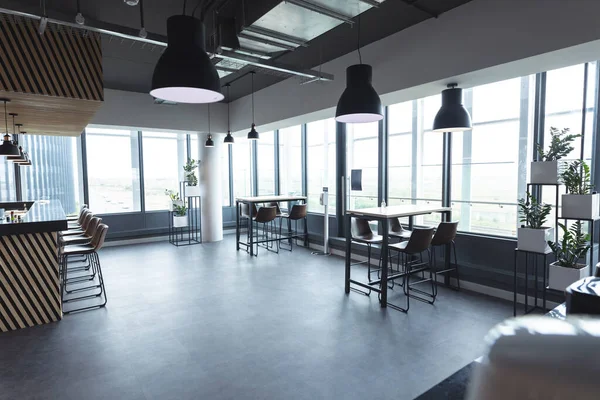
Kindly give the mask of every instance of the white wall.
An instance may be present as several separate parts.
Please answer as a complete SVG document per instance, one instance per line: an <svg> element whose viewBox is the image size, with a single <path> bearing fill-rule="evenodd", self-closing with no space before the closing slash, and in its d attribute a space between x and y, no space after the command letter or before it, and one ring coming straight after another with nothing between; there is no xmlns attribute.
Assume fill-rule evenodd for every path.
<svg viewBox="0 0 600 400"><path fill-rule="evenodd" d="M147 128L201 132L208 132L208 114L206 105L190 105L186 104L170 105L160 105L154 104L153 99L149 94L105 89L105 101L90 123L96 125L108 125L135 128ZM210 105L211 117L211 132L226 132L227 128L226 122L227 108L225 104L216 103Z"/></svg>
<svg viewBox="0 0 600 400"><path fill-rule="evenodd" d="M440 92L448 82L457 81L463 88L593 60L600 59L600 25L596 22L600 11L600 0L474 0L463 6L371 44L361 49L363 61L374 66L374 86L386 104L427 96ZM322 65L322 71L335 74L335 81L299 85L297 80L289 79L255 93L256 122L259 132L333 116L338 99L345 86L345 68L358 62L355 52ZM245 134L251 120L250 95L232 102L232 130Z"/></svg>

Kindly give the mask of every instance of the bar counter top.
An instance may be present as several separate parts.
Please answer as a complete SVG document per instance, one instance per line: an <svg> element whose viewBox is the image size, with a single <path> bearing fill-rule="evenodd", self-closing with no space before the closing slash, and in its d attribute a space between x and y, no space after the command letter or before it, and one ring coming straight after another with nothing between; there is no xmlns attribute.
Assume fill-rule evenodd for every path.
<svg viewBox="0 0 600 400"><path fill-rule="evenodd" d="M33 202L22 202L0 203L0 208L5 208L5 217L0 223L0 236L34 233L55 232L66 230L68 225L65 213L59 200L41 200ZM6 222L6 215L9 215L11 210L17 211L22 210L25 203L28 207L28 211L23 217L21 222L9 223Z"/></svg>

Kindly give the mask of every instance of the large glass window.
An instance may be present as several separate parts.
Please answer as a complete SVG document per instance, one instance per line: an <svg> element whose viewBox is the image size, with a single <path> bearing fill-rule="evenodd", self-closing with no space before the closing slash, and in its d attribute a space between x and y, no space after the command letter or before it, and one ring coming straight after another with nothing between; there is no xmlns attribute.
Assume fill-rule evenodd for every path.
<svg viewBox="0 0 600 400"><path fill-rule="evenodd" d="M350 196L348 204L348 209L356 209L372 207L376 207L378 198L378 142L379 122L372 123L352 124L346 124L347 152L347 176L351 178L351 171L356 170L360 171L362 175L362 190L350 190Z"/></svg>
<svg viewBox="0 0 600 400"><path fill-rule="evenodd" d="M7 161L6 157L0 157L0 202L7 202L16 201L16 189L15 182L14 163Z"/></svg>
<svg viewBox="0 0 600 400"><path fill-rule="evenodd" d="M252 184L251 161L251 142L243 137L236 137L235 142L232 146L233 168L232 174L233 182L234 198L252 195Z"/></svg>
<svg viewBox="0 0 600 400"><path fill-rule="evenodd" d="M87 168L90 208L96 213L121 213L141 210L138 133L134 131L103 128L86 128L86 144Z"/></svg>
<svg viewBox="0 0 600 400"><path fill-rule="evenodd" d="M389 182L388 203L392 205L409 204L415 195L412 190L417 188L413 183L412 169L413 157L413 125L416 120L416 109L413 117L413 101L393 105L388 107L388 129L389 135L388 144Z"/></svg>
<svg viewBox="0 0 600 400"><path fill-rule="evenodd" d="M29 152L33 164L28 167L20 167L22 194L23 200L35 200L46 199L59 200L67 214L75 213L80 209L82 202L82 189L80 183L80 173L78 169L79 162L78 151L78 139L74 137L68 137L33 135L22 135L18 142Z"/></svg>
<svg viewBox="0 0 600 400"><path fill-rule="evenodd" d="M184 180L184 172L183 167L187 160L187 156L186 135L177 133L144 131L142 134L143 141L142 145L143 151L145 206L146 210L150 211L159 210L167 210L170 205L170 200L165 194L165 190L171 190L179 192L180 188L180 182ZM198 177L198 172L196 169L196 174Z"/></svg>
<svg viewBox="0 0 600 400"><path fill-rule="evenodd" d="M275 194L275 160L274 137L274 131L260 133L260 139L257 143L257 163L258 195L271 195Z"/></svg>
<svg viewBox="0 0 600 400"><path fill-rule="evenodd" d="M329 214L336 214L336 124L335 119L329 119L308 123L306 128L307 134L307 150L308 210L309 212L323 213L324 208L320 204L320 195L324 187L328 187L328 193L329 205L328 210Z"/></svg>
<svg viewBox="0 0 600 400"><path fill-rule="evenodd" d="M302 142L301 125L291 127L279 130L279 170L280 194L285 195L302 195Z"/></svg>

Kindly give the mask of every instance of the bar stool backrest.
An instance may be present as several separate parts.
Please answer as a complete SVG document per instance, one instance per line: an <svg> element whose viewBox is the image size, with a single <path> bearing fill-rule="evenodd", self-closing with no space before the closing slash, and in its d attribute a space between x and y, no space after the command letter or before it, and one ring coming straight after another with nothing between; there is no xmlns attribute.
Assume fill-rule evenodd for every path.
<svg viewBox="0 0 600 400"><path fill-rule="evenodd" d="M80 212L77 221L80 225L82 224L85 217L88 212L91 212L87 207L83 207Z"/></svg>
<svg viewBox="0 0 600 400"><path fill-rule="evenodd" d="M294 204L291 209L289 215L289 219L292 220L299 220L305 218L307 215L307 205L305 204Z"/></svg>
<svg viewBox="0 0 600 400"><path fill-rule="evenodd" d="M452 222L442 222L439 224L431 243L431 245L436 246L444 245L449 244L455 239L457 232L458 221L454 221Z"/></svg>
<svg viewBox="0 0 600 400"><path fill-rule="evenodd" d="M275 207L276 209L276 213L277 215L281 215L281 210L278 202L268 202L267 205L269 207Z"/></svg>
<svg viewBox="0 0 600 400"><path fill-rule="evenodd" d="M100 249L103 245L105 241L106 235L108 230L108 226L106 224L100 223L97 228L96 233L92 239L91 242L92 245L96 251Z"/></svg>
<svg viewBox="0 0 600 400"><path fill-rule="evenodd" d="M258 223L265 223L270 222L276 219L277 213L276 207L260 207L256 215L255 221Z"/></svg>
<svg viewBox="0 0 600 400"><path fill-rule="evenodd" d="M81 224L80 224L83 231L84 229L84 232L87 228L90 222L93 217L93 213L92 212L88 210Z"/></svg>
<svg viewBox="0 0 600 400"><path fill-rule="evenodd" d="M413 229L412 233L405 248L405 252L409 254L413 254L420 253L428 249L431 244L432 239L434 231L433 227L429 228L417 228Z"/></svg>
<svg viewBox="0 0 600 400"><path fill-rule="evenodd" d="M389 232L397 233L401 233L405 231L405 230L402 226L399 220L399 218L391 218L389 221L390 225L389 230Z"/></svg>
<svg viewBox="0 0 600 400"><path fill-rule="evenodd" d="M99 224L102 220L101 218L97 217L93 217L90 221L86 230L85 229L85 234L88 236L93 237L93 236L96 231Z"/></svg>
<svg viewBox="0 0 600 400"><path fill-rule="evenodd" d="M246 217L250 217L249 212L249 206L250 205L242 203L240 208L241 216ZM252 217L256 217L257 213L257 209L255 204L251 204L252 208Z"/></svg>
<svg viewBox="0 0 600 400"><path fill-rule="evenodd" d="M360 218L354 218L353 216L351 223L351 233L353 238L360 239L370 239L374 236L368 220Z"/></svg>

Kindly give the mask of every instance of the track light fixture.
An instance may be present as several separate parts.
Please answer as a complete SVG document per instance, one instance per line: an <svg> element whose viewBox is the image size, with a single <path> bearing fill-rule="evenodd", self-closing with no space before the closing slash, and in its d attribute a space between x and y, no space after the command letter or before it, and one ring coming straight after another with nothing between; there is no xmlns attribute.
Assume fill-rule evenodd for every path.
<svg viewBox="0 0 600 400"><path fill-rule="evenodd" d="M4 102L5 126L5 133L3 137L3 141L0 147L0 156L6 157L13 156L19 156L20 154L19 149L14 145L10 139L10 136L8 132L8 122L7 103L11 100L5 99L0 99L0 101Z"/></svg>
<svg viewBox="0 0 600 400"><path fill-rule="evenodd" d="M442 91L442 104L433 122L433 131L440 132L457 132L469 130L472 128L471 118L468 112L464 107L462 103L462 89L458 88L456 83L452 83L446 86L449 88Z"/></svg>
<svg viewBox="0 0 600 400"><path fill-rule="evenodd" d="M359 64L349 66L346 71L346 88L338 101L335 120L343 123L365 123L377 121L383 119L383 110L380 98L372 85L372 66L362 63L362 59L360 51L360 15L358 16L357 33L358 40L357 47L359 58Z"/></svg>
<svg viewBox="0 0 600 400"><path fill-rule="evenodd" d="M224 143L226 144L233 145L234 143L234 139L232 135L231 136L230 125L230 92L229 87L230 89L230 83L228 83L227 85L226 83L227 91L227 106L228 126L228 131L226 136L224 139Z"/></svg>
<svg viewBox="0 0 600 400"><path fill-rule="evenodd" d="M123 0L125 4L126 4L130 6L136 6L138 4L139 0Z"/></svg>
<svg viewBox="0 0 600 400"><path fill-rule="evenodd" d="M167 19L167 35L168 45L155 66L150 94L156 98L181 103L211 103L221 101L224 97L221 93L220 79L216 69L205 50L205 27L202 21L192 16L185 15L185 0L183 15L174 15Z"/></svg>
<svg viewBox="0 0 600 400"><path fill-rule="evenodd" d="M258 140L259 138L259 133L256 131L255 126L255 122L254 115L255 117L254 108L254 77L255 71L251 71L250 73L252 78L252 120L251 129L248 133L247 138L249 140Z"/></svg>
<svg viewBox="0 0 600 400"><path fill-rule="evenodd" d="M214 147L214 142L212 138L211 132L210 117L210 105L207 105L208 113L208 137L205 143L205 147Z"/></svg>
<svg viewBox="0 0 600 400"><path fill-rule="evenodd" d="M80 0L77 0L76 3L77 9L77 13L75 18L75 22L79 25L84 25L85 23L85 19L82 14L80 8Z"/></svg>

